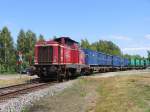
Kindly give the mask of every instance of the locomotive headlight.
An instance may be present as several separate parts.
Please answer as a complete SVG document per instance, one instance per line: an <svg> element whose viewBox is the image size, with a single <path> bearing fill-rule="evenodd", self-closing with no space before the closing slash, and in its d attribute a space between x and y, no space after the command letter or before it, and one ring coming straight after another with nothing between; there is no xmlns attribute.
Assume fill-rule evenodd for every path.
<svg viewBox="0 0 150 112"><path fill-rule="evenodd" d="M34 57L34 63L37 64L38 64L37 57Z"/></svg>

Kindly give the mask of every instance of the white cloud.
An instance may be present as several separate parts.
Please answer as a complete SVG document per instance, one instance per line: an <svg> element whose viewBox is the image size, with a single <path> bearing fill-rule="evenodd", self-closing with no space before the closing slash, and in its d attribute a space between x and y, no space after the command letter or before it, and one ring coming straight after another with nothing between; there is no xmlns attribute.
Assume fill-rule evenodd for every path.
<svg viewBox="0 0 150 112"><path fill-rule="evenodd" d="M145 36L146 39L150 39L150 34L148 34L146 35Z"/></svg>
<svg viewBox="0 0 150 112"><path fill-rule="evenodd" d="M119 35L107 35L109 36L105 36L101 37L101 39L106 40L116 40L125 41L129 41L133 39L127 36Z"/></svg>
<svg viewBox="0 0 150 112"><path fill-rule="evenodd" d="M123 48L122 51L135 51L146 50L150 50L150 47L133 47L131 48Z"/></svg>

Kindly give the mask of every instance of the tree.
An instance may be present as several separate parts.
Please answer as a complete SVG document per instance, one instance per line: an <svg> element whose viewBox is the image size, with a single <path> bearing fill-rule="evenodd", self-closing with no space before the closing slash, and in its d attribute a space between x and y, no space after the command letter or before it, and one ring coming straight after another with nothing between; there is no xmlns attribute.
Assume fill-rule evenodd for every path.
<svg viewBox="0 0 150 112"><path fill-rule="evenodd" d="M124 54L123 57L125 58L132 59L130 58L139 59L144 59L146 58L139 56L141 55L134 55Z"/></svg>
<svg viewBox="0 0 150 112"><path fill-rule="evenodd" d="M82 39L81 42L81 47L87 49L91 48L90 47L90 45L87 39Z"/></svg>
<svg viewBox="0 0 150 112"><path fill-rule="evenodd" d="M97 47L96 43L93 43L90 45L90 49L96 51L97 51Z"/></svg>
<svg viewBox="0 0 150 112"><path fill-rule="evenodd" d="M121 52L120 48L112 42L110 41L100 40L97 44L97 51L99 51L109 54L113 55L117 55L121 56L122 53Z"/></svg>
<svg viewBox="0 0 150 112"><path fill-rule="evenodd" d="M52 40L59 38L57 36L53 36ZM51 41L51 38L50 39Z"/></svg>
<svg viewBox="0 0 150 112"><path fill-rule="evenodd" d="M150 50L147 51L148 55L148 59L150 60Z"/></svg>
<svg viewBox="0 0 150 112"><path fill-rule="evenodd" d="M139 55L132 55L132 58L140 59L143 58Z"/></svg>
<svg viewBox="0 0 150 112"><path fill-rule="evenodd" d="M0 33L0 73L2 70L2 66L3 62L2 55L3 43L2 43L1 30Z"/></svg>
<svg viewBox="0 0 150 112"><path fill-rule="evenodd" d="M27 50L26 57L26 61L31 62L29 63L33 64L34 50L35 43L37 42L36 34L34 33L30 30L29 29L26 33L26 37L27 41L26 42Z"/></svg>
<svg viewBox="0 0 150 112"><path fill-rule="evenodd" d="M23 57L22 55L23 61L23 63L20 67L20 65L18 65L18 70L20 71L22 66L23 65L25 66L23 68L27 66L27 64L25 64L26 62L25 58L26 60L26 55L28 51L27 50L27 46L28 48L27 44L27 40L26 35L23 29L21 29L17 37L17 53L16 53L18 56L18 52L22 52ZM17 57L17 56L16 55L16 57ZM17 61L18 61L18 60L17 59Z"/></svg>
<svg viewBox="0 0 150 112"><path fill-rule="evenodd" d="M34 47L34 46L37 40L36 36L35 32L34 34L31 30L28 30L26 33L27 42L28 46L28 51L35 48Z"/></svg>
<svg viewBox="0 0 150 112"><path fill-rule="evenodd" d="M11 69L14 65L14 63L12 66L12 61L14 61L13 56L14 58L15 51L13 43L13 38L12 40L11 34L7 27L3 27L3 28L0 34L0 42L1 48L0 52L1 56L1 63L5 71L10 71Z"/></svg>
<svg viewBox="0 0 150 112"><path fill-rule="evenodd" d="M23 68L27 68L26 67L30 65L28 64L33 64L34 51L34 47L37 40L36 36L35 32L34 34L31 30L29 30L26 32L23 31L25 30L20 30L19 35L18 33L17 44L17 50L22 52L23 54L23 65L22 63ZM42 38L42 35L39 37Z"/></svg>
<svg viewBox="0 0 150 112"><path fill-rule="evenodd" d="M83 39L85 40L81 40L81 47L93 50L101 52L108 54L114 55L118 55L121 56L122 54L120 48L112 42L110 41L100 40L91 44L90 45L87 39Z"/></svg>
<svg viewBox="0 0 150 112"><path fill-rule="evenodd" d="M124 54L123 57L129 59L131 59L132 55L126 54Z"/></svg>
<svg viewBox="0 0 150 112"><path fill-rule="evenodd" d="M40 34L38 39L38 43L39 42L45 41L44 36Z"/></svg>
<svg viewBox="0 0 150 112"><path fill-rule="evenodd" d="M26 49L27 47L26 46L27 42L25 41L27 41L25 32L23 32L25 31L21 29L17 38L17 50L23 52L21 53L26 53Z"/></svg>

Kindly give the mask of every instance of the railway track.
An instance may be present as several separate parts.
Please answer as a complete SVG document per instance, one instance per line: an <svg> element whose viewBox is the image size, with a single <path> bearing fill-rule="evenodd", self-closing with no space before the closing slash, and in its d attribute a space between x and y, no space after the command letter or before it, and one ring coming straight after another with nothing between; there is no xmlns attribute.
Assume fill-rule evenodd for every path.
<svg viewBox="0 0 150 112"><path fill-rule="evenodd" d="M37 83L38 82L34 83L27 83L16 85L5 87L0 88L0 103L9 100L7 99L16 98L21 95L26 94L30 92L35 91L40 89L45 88L56 83L56 82L41 83Z"/></svg>

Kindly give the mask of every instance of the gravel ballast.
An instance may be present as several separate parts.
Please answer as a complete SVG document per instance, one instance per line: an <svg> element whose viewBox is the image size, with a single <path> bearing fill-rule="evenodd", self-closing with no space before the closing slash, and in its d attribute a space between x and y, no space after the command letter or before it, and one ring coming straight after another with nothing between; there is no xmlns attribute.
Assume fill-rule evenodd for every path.
<svg viewBox="0 0 150 112"><path fill-rule="evenodd" d="M28 106L32 106L34 102L38 101L39 100L45 96L49 95L50 96L54 96L52 95L57 94L64 90L64 89L72 86L72 84L76 81L74 80L66 82L56 84L47 88L46 88L33 92L20 96L16 98L14 98L5 102L1 103L0 104L0 112L20 112L25 108Z"/></svg>

